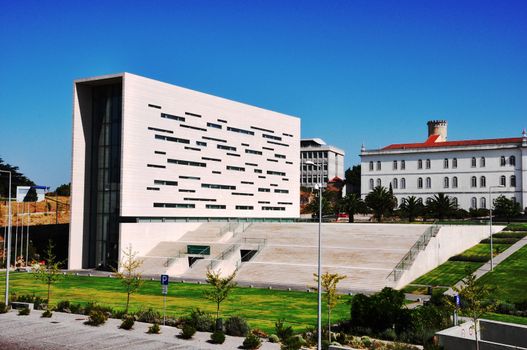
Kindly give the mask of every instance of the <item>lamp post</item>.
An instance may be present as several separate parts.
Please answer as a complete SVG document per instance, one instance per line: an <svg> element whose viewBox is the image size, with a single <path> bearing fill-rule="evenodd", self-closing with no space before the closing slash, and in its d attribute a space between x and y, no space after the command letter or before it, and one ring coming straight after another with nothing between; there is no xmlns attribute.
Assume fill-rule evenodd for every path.
<svg viewBox="0 0 527 350"><path fill-rule="evenodd" d="M502 188L506 186L500 185L498 186L489 186L489 225L490 245L490 270L493 271L494 264L493 261L493 245L492 220L492 207L493 207L491 195L493 187L494 188Z"/></svg>
<svg viewBox="0 0 527 350"><path fill-rule="evenodd" d="M319 191L319 215L318 238L318 265L317 284L318 300L317 323L317 337L318 335L317 344L317 350L321 350L322 329L321 308L321 234L322 212L322 193L323 181L322 166L318 165L311 161L306 161L305 164L313 166L319 168L320 178L320 182L321 183L317 184Z"/></svg>
<svg viewBox="0 0 527 350"><path fill-rule="evenodd" d="M8 220L7 243L7 259L6 270L5 291L5 305L8 306L9 286L9 281L10 263L11 241L11 191L12 177L11 171L0 170L0 173L5 173L9 174L8 199L9 200L8 207Z"/></svg>

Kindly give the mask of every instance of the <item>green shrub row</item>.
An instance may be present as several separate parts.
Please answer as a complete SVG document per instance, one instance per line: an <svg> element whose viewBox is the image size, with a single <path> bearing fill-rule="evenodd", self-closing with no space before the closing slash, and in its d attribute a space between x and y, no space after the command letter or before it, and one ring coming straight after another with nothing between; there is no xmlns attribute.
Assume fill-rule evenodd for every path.
<svg viewBox="0 0 527 350"><path fill-rule="evenodd" d="M521 239L517 238L493 238L493 243L496 244L513 244L519 241ZM488 244L490 243L490 239L488 238L484 239L479 243L484 243Z"/></svg>
<svg viewBox="0 0 527 350"><path fill-rule="evenodd" d="M509 224L505 229L505 231L527 231L527 223L516 223L512 224Z"/></svg>
<svg viewBox="0 0 527 350"><path fill-rule="evenodd" d="M449 261L453 261L470 262L487 262L490 258L489 256L479 255L467 255L459 254L461 255L456 255L449 258Z"/></svg>
<svg viewBox="0 0 527 350"><path fill-rule="evenodd" d="M526 235L527 237L527 232L523 231L503 231L501 232L496 233L492 236L495 238L518 238L520 239L525 237Z"/></svg>

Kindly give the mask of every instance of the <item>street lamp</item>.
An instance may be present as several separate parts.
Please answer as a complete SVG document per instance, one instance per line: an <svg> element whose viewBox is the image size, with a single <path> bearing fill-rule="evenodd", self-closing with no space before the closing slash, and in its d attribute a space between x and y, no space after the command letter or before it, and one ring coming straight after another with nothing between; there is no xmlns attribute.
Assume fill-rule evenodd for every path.
<svg viewBox="0 0 527 350"><path fill-rule="evenodd" d="M321 261L321 234L322 212L322 187L323 183L322 180L323 176L322 171L322 165L317 165L311 161L306 161L305 164L313 166L319 168L320 178L320 183L316 185L319 190L319 216L318 239L318 272L317 279L318 287L317 285L318 297L318 301L317 324L317 337L318 335L317 344L317 350L321 350L322 329L321 324Z"/></svg>
<svg viewBox="0 0 527 350"><path fill-rule="evenodd" d="M11 175L11 171L0 170L0 173L5 173L9 174L9 178L8 201L9 199L8 206L8 220L7 243L7 259L6 270L5 291L5 305L8 306L9 286L9 281L10 263L11 241L11 182L12 184ZM5 236L4 239L5 241Z"/></svg>
<svg viewBox="0 0 527 350"><path fill-rule="evenodd" d="M503 188L506 186L500 185L498 186L489 186L489 225L490 245L490 270L493 271L494 264L493 261L493 246L492 219L492 206L491 190L494 188Z"/></svg>

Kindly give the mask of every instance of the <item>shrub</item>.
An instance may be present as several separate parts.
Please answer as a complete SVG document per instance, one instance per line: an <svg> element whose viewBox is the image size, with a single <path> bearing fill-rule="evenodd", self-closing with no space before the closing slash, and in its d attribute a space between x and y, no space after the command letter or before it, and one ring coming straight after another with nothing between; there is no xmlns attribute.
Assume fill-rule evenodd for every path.
<svg viewBox="0 0 527 350"><path fill-rule="evenodd" d="M268 334L266 333L262 330L258 328L254 328L256 329L252 329L251 332L252 333L260 338L268 338Z"/></svg>
<svg viewBox="0 0 527 350"><path fill-rule="evenodd" d="M527 232L520 232L522 231L511 232L503 231L493 234L494 239L495 238L518 238L520 239L526 236L527 236Z"/></svg>
<svg viewBox="0 0 527 350"><path fill-rule="evenodd" d="M244 340L242 345L244 349L257 349L261 346L261 342L260 338L255 335L251 333L250 332Z"/></svg>
<svg viewBox="0 0 527 350"><path fill-rule="evenodd" d="M362 336L364 337L361 337L361 341L364 346L369 347L372 345L372 342L370 338L366 336Z"/></svg>
<svg viewBox="0 0 527 350"><path fill-rule="evenodd" d="M225 333L232 336L246 336L250 329L246 321L242 318L238 316L232 316L227 319L225 323Z"/></svg>
<svg viewBox="0 0 527 350"><path fill-rule="evenodd" d="M191 314L184 321L184 322L193 326L197 331L208 332L212 332L214 328L214 321L211 315L199 309L191 310Z"/></svg>
<svg viewBox="0 0 527 350"><path fill-rule="evenodd" d="M160 323L161 316L159 312L156 311L151 308L150 308L146 310L141 310L135 315L137 315L137 319L139 322L152 323Z"/></svg>
<svg viewBox="0 0 527 350"><path fill-rule="evenodd" d="M71 313L76 314L84 314L84 309L81 304L70 304L70 309Z"/></svg>
<svg viewBox="0 0 527 350"><path fill-rule="evenodd" d="M217 330L211 334L211 342L215 344L223 344L225 340L225 334L222 332L224 331Z"/></svg>
<svg viewBox="0 0 527 350"><path fill-rule="evenodd" d="M391 328L389 329L387 329L381 333L381 337L380 338L387 340L395 340L397 337L396 331Z"/></svg>
<svg viewBox="0 0 527 350"><path fill-rule="evenodd" d="M103 311L97 310L92 310L89 315L89 317L85 324L93 326L98 326L104 324L107 320L108 319L107 315Z"/></svg>
<svg viewBox="0 0 527 350"><path fill-rule="evenodd" d="M4 302L0 302L0 314L7 313L9 311L10 307L10 306L5 304Z"/></svg>
<svg viewBox="0 0 527 350"><path fill-rule="evenodd" d="M285 326L284 321L281 319L275 323L275 328L276 334L280 340L282 342L288 339L293 336L294 332L291 326Z"/></svg>
<svg viewBox="0 0 527 350"><path fill-rule="evenodd" d="M513 244L520 240L520 238L493 238L493 243L496 244ZM479 243L484 243L488 244L490 243L490 239L488 238L484 239Z"/></svg>
<svg viewBox="0 0 527 350"><path fill-rule="evenodd" d="M71 306L69 301L68 300L64 300L58 302L55 309L56 311L61 312L71 313L71 309L70 308Z"/></svg>
<svg viewBox="0 0 527 350"><path fill-rule="evenodd" d="M193 326L189 324L185 324L182 329L180 336L183 339L191 339L196 332L196 330Z"/></svg>
<svg viewBox="0 0 527 350"><path fill-rule="evenodd" d="M449 261L453 261L472 262L486 262L490 259L489 258L488 256L476 255L465 255L459 254L461 255L456 255L449 258Z"/></svg>
<svg viewBox="0 0 527 350"><path fill-rule="evenodd" d="M299 350L302 346L307 344L307 342L300 335L296 335L288 338L282 341L281 349L284 350Z"/></svg>
<svg viewBox="0 0 527 350"><path fill-rule="evenodd" d="M343 332L341 332L337 334L336 339L337 342L344 345L345 344L347 343L347 337L345 333Z"/></svg>
<svg viewBox="0 0 527 350"><path fill-rule="evenodd" d="M49 309L47 310L46 310L43 312L41 317L46 318L50 318L52 317L52 313Z"/></svg>
<svg viewBox="0 0 527 350"><path fill-rule="evenodd" d="M111 317L117 319L124 319L128 314L124 311L126 310L114 310L112 313Z"/></svg>
<svg viewBox="0 0 527 350"><path fill-rule="evenodd" d="M113 310L111 307L105 306L100 305L95 302L89 302L84 308L84 314L86 315L90 315L94 311L99 311L104 314L107 315L112 314Z"/></svg>
<svg viewBox="0 0 527 350"><path fill-rule="evenodd" d="M159 334L160 332L160 327L158 323L155 323L151 326L150 326L147 332L147 333L152 334Z"/></svg>
<svg viewBox="0 0 527 350"><path fill-rule="evenodd" d="M30 309L28 307L24 307L24 308L19 309L18 314L20 316L25 316L30 314Z"/></svg>
<svg viewBox="0 0 527 350"><path fill-rule="evenodd" d="M268 338L269 342L272 343L278 343L280 341L279 337L275 334L271 334Z"/></svg>
<svg viewBox="0 0 527 350"><path fill-rule="evenodd" d="M527 231L527 224L518 223L516 224L509 224L505 229L505 230L510 231Z"/></svg>
<svg viewBox="0 0 527 350"><path fill-rule="evenodd" d="M133 328L135 321L135 317L132 315L125 315L123 320L120 326L121 329L129 330Z"/></svg>

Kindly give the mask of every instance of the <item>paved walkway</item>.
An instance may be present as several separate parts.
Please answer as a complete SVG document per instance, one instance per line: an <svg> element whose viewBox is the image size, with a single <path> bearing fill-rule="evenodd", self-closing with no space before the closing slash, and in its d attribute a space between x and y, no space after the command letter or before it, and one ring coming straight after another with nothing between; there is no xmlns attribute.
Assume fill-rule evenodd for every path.
<svg viewBox="0 0 527 350"><path fill-rule="evenodd" d="M80 349L84 350L95 349L118 349L137 350L164 349L205 349L209 350L236 349L240 347L244 338L227 336L225 343L221 345L211 344L207 342L210 338L210 333L197 332L192 340L184 340L176 337L180 332L178 328L161 326L161 334L147 334L146 332L150 324L136 322L133 330L128 331L117 328L122 321L110 318L103 326L96 327L84 325L87 316L54 312L53 318L41 318L42 311L35 310L28 316L18 316L16 311L12 311L6 314L0 314L0 350L19 350L26 349L39 350ZM264 341L260 349L269 350L279 350L279 345Z"/></svg>
<svg viewBox="0 0 527 350"><path fill-rule="evenodd" d="M511 246L506 250L502 253L496 256L493 260L494 268L509 257L527 244L527 235ZM476 279L478 279L487 273L491 271L491 265L489 261L483 265L475 271ZM444 294L453 296L452 295L456 294L451 287ZM454 287L459 288L463 285L463 281L459 281Z"/></svg>

